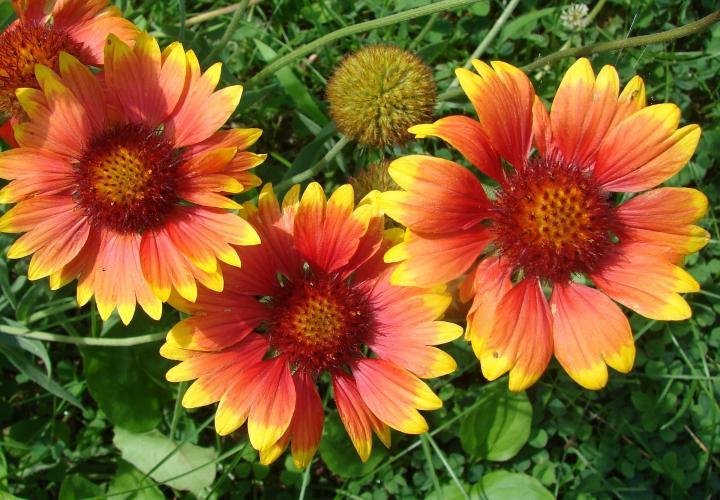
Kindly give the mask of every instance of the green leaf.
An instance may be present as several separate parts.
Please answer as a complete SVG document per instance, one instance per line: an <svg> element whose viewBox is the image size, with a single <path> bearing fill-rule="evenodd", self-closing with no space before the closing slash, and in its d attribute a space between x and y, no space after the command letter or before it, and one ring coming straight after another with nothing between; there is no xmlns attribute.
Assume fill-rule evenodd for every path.
<svg viewBox="0 0 720 500"><path fill-rule="evenodd" d="M511 473L503 470L499 470L487 474L475 485L471 488L470 495L471 499L502 500L552 500L553 496L538 480L525 474L517 473Z"/></svg>
<svg viewBox="0 0 720 500"><path fill-rule="evenodd" d="M164 500L165 497L154 481L148 477L131 464L120 459L117 473L110 482L108 489L108 495L115 500Z"/></svg>
<svg viewBox="0 0 720 500"><path fill-rule="evenodd" d="M25 356L20 348L12 346L4 341L0 343L0 353L4 354L6 357L17 369L31 380L55 396L64 400L82 410L84 409L80 402L69 392L62 386L43 373Z"/></svg>
<svg viewBox="0 0 720 500"><path fill-rule="evenodd" d="M295 74L290 66L286 66L276 72L275 75L287 94L293 101L295 106L304 113L321 126L326 124L328 120L305 86ZM277 59L277 54L271 47L256 38L254 41L260 52L261 57L267 62Z"/></svg>
<svg viewBox="0 0 720 500"><path fill-rule="evenodd" d="M159 342L125 348L83 347L81 351L84 363L84 370L90 394L107 416L112 424L123 427L134 432L141 432L155 428L162 421L162 408L165 403L171 400L174 393L169 384L164 379L164 373L171 366L158 354ZM105 336L118 338L166 330L177 319L167 312L162 322L156 322L141 314L137 313L130 326L126 327L118 323L107 331Z"/></svg>
<svg viewBox="0 0 720 500"><path fill-rule="evenodd" d="M504 387L498 386L472 411L462 423L459 431L462 445L466 452L476 457L494 461L502 461L507 460L515 456L527 441L530 435L532 415L532 407L525 393L514 393L509 391Z"/></svg>
<svg viewBox="0 0 720 500"><path fill-rule="evenodd" d="M503 28L497 44L498 46L503 42L509 38L512 39L529 34L535 29L536 24L539 19L555 12L555 8L549 7L521 15L506 24Z"/></svg>
<svg viewBox="0 0 720 500"><path fill-rule="evenodd" d="M59 493L59 500L75 500L87 498L104 498L104 489L85 478L79 475L69 475L71 476L66 476L61 485Z"/></svg>
<svg viewBox="0 0 720 500"><path fill-rule="evenodd" d="M374 439L372 453L366 462L362 463L338 415L333 412L327 419L319 449L320 456L331 471L337 475L346 478L362 476L374 470L384 459L387 455L387 451L378 440Z"/></svg>
<svg viewBox="0 0 720 500"><path fill-rule="evenodd" d="M178 444L156 430L140 434L130 432L120 427L115 427L113 442L121 452L122 458L136 467L143 473L148 475L157 482L181 490L198 491L210 485L214 482L216 471L215 463L216 453L214 449L201 447L188 443Z"/></svg>

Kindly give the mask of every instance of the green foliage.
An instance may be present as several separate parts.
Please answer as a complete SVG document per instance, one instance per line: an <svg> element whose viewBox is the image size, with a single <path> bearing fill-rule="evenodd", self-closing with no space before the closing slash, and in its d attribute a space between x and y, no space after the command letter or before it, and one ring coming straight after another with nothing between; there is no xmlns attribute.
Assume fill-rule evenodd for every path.
<svg viewBox="0 0 720 500"><path fill-rule="evenodd" d="M158 354L159 342L130 347L82 347L19 336L28 332L48 332L69 338L113 339L166 331L179 317L166 306L161 323L137 315L129 327L101 323L92 307L76 308L73 284L51 293L46 281L27 282L27 260L0 259L0 401L0 497L152 499L161 498L295 498L302 492L306 498L549 498L708 498L720 496L720 354L720 231L716 214L720 207L720 176L717 157L720 149L720 24L706 32L672 42L595 55L591 60L597 72L605 63L617 66L623 84L637 72L645 78L649 102L677 102L685 123L700 123L704 135L690 165L668 184L698 187L708 195L711 209L703 222L713 239L699 254L686 258L687 267L704 289L688 297L695 313L691 321L667 324L630 316L639 354L631 374L611 373L609 386L598 393L579 388L554 361L541 381L525 394L508 394L506 377L491 385L482 378L470 347L460 339L448 348L460 367L457 373L429 382L446 404L441 410L426 413L433 439L395 434L389 452L376 440L370 461L361 465L330 402L321 450L308 472L298 471L287 457L268 467L260 465L243 432L219 439L212 429L213 406L189 411L176 404L183 391L163 378L168 365ZM494 25L509 1L489 0L346 37L320 47L271 76L246 83L276 57L338 29L432 3L428 0L307 2L272 0L251 3L217 56L223 63L223 85L245 84L244 95L232 125L264 128L263 136L253 150L271 155L256 173L285 192L291 182L318 180L329 190L372 163L406 154L430 154L460 160L442 141L425 140L382 151L345 142L332 125L324 99L327 80L344 55L366 45L390 42L415 52L431 67L440 95L451 87L455 68L463 66ZM560 16L569 2L521 0L481 58L502 59L519 66L563 48L657 32L696 20L717 8L715 0L606 0L592 23L579 31L565 27ZM130 19L159 38L162 46L180 38L203 62L225 33L232 14L197 19L229 3L216 0L177 1L125 0L117 2ZM529 73L539 95L550 101L571 60L565 59ZM474 112L464 96L439 101L434 117ZM11 21L9 1L0 0L0 27ZM14 238L0 234L2 255ZM239 201L257 196L255 191L240 196Z"/></svg>

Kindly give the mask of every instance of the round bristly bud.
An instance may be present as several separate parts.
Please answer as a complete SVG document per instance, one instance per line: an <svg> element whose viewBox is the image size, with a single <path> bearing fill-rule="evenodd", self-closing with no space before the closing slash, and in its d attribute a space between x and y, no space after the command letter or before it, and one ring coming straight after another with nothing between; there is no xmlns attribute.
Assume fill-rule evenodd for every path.
<svg viewBox="0 0 720 500"><path fill-rule="evenodd" d="M349 183L353 186L354 190L356 204L360 202L367 194L374 190L381 192L399 190L401 189L388 173L388 168L391 162L388 160L381 160L380 162L372 164L360 171L356 176L349 179Z"/></svg>
<svg viewBox="0 0 720 500"><path fill-rule="evenodd" d="M436 88L431 69L414 54L394 46L372 45L361 49L345 58L337 68L328 85L327 97L333 119L338 129L348 137L362 144L377 147L393 146L407 142L412 136L406 131L411 126L428 121L432 114L436 99Z"/></svg>

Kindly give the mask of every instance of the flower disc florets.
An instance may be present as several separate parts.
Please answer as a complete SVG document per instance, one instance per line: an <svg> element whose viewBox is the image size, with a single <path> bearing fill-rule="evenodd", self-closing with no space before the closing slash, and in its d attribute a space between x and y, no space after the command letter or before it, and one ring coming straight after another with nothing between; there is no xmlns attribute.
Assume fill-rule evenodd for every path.
<svg viewBox="0 0 720 500"><path fill-rule="evenodd" d="M410 126L428 120L432 114L436 98L436 89L431 70L414 54L393 46L376 45L364 48L345 58L335 72L328 85L327 94L333 119L341 132L352 139L369 146L382 147L404 143L411 138L407 131Z"/></svg>
<svg viewBox="0 0 720 500"><path fill-rule="evenodd" d="M610 231L613 225L613 211L608 196L592 178L587 170L561 160L539 158L531 160L512 175L505 186L499 191L494 209L493 225L499 252L511 268L522 270L525 276L538 278L556 283L566 281L575 273L589 273L593 271L602 257L608 253L612 244Z"/></svg>

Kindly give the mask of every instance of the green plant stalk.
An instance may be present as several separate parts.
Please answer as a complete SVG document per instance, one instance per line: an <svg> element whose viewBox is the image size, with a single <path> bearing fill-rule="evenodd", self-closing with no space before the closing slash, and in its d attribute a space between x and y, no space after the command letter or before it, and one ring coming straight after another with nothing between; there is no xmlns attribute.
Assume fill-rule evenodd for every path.
<svg viewBox="0 0 720 500"><path fill-rule="evenodd" d="M647 35L643 35L624 39L590 44L580 47L561 50L541 58L520 68L528 72L567 57L581 57L599 53L616 51L621 49L667 42L702 32L720 21L720 11L716 11L698 20L676 28L661 32ZM461 88L448 90L439 96L439 100L451 100L464 94Z"/></svg>
<svg viewBox="0 0 720 500"><path fill-rule="evenodd" d="M220 40L207 55L205 59L206 63L212 62L215 58L225 47L237 29L243 14L248 4L248 0L242 0L235 11L227 27L225 32Z"/></svg>
<svg viewBox="0 0 720 500"><path fill-rule="evenodd" d="M424 16L469 5L475 3L480 0L443 0L432 4L387 16L377 19L360 23L339 29L297 48L275 60L247 81L248 88L259 81L298 59L312 52L326 44L348 36L369 31Z"/></svg>
<svg viewBox="0 0 720 500"><path fill-rule="evenodd" d="M274 187L277 193L288 189L295 184L304 182L312 178L316 175L320 173L325 166L336 157L344 147L349 143L349 139L343 135L338 141L326 154L323 158L310 168L282 181L275 186Z"/></svg>
<svg viewBox="0 0 720 500"><path fill-rule="evenodd" d="M162 332L123 338L105 338L83 337L72 337L65 335L42 332L29 331L19 328L4 325L0 325L0 333L8 334L37 340L64 343L85 346L122 347L127 347L156 342L165 338L167 332Z"/></svg>
<svg viewBox="0 0 720 500"><path fill-rule="evenodd" d="M511 0L497 19L489 31L469 58L464 67L468 70L472 65L472 60L480 57L490 45L512 14L519 2L519 0ZM459 82L457 78L454 78L449 88L453 88L457 86Z"/></svg>

